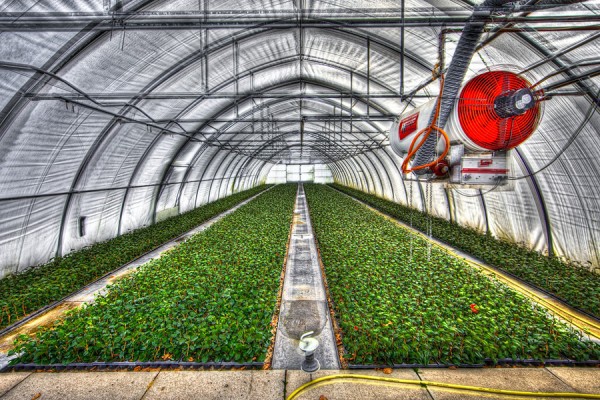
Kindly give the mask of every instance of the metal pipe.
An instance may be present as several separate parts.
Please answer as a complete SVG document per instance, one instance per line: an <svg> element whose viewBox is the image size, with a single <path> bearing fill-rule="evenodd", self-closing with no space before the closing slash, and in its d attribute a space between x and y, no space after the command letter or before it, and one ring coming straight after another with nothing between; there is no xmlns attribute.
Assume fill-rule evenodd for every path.
<svg viewBox="0 0 600 400"><path fill-rule="evenodd" d="M442 93L442 98L437 101L441 102L439 115L436 125L443 129L450 115L470 62L483 31L486 23L491 16L493 8L502 7L511 0L485 0L482 4L475 7L472 15L468 22L465 26L445 76L445 82ZM430 134L422 146L417 152L414 159L414 166L424 165L432 161L434 156L437 139L437 134ZM422 169L415 171L415 175L430 175L429 169ZM435 116L432 112L429 123L432 124Z"/></svg>
<svg viewBox="0 0 600 400"><path fill-rule="evenodd" d="M115 186L99 188L64 191L60 192L36 194L37 195L28 195L4 197L0 197L0 202L9 201L24 200L58 196L65 196L70 195L92 193L108 191L125 190L130 189L154 187L164 185L162 186L199 182L204 182L216 180L227 179L223 177L221 178L216 178L197 180L178 181L174 182L160 183L156 183L137 185Z"/></svg>
<svg viewBox="0 0 600 400"><path fill-rule="evenodd" d="M8 32L61 32L78 31L85 32L93 31L156 30L192 30L249 29L261 27L268 27L274 29L287 29L296 28L299 22L297 18L291 19L274 18L270 19L239 19L234 17L201 21L194 17L146 18L122 19L116 26L112 18L101 17L94 19L84 19L76 20L58 17L52 18L33 18L22 17L0 20L0 30ZM469 26L471 21L468 16L439 16L397 17L384 17L316 19L303 18L302 23L303 28L354 28L369 29L394 28L447 27L454 26L458 27ZM600 14L576 15L512 17L492 17L491 13L478 18L478 21L485 23L510 24L565 23L587 23L600 21ZM476 8L482 10L482 5Z"/></svg>
<svg viewBox="0 0 600 400"><path fill-rule="evenodd" d="M471 59L477 48L479 41L485 29L485 25L489 20L493 10L498 8L504 11L512 11L504 6L512 0L486 0L481 4L475 7L469 21L465 26L449 67L446 73L444 87L442 93L439 115L436 125L443 129L451 113ZM431 134L417 153L414 160L414 165L424 165L433 160L437 139L437 134ZM581 0L542 0L539 4L548 8L581 2ZM415 170L416 175L430 175L429 169ZM529 19L533 17L511 17L507 23L516 23L519 18ZM517 3L514 7L520 9L521 4ZM433 122L434 115L432 114L429 124Z"/></svg>
<svg viewBox="0 0 600 400"><path fill-rule="evenodd" d="M310 93L292 92L288 91L284 93L201 93L179 92L181 93L150 93L146 94L134 93L120 93L108 94L96 93L85 96L77 93L28 93L24 94L23 98L30 98L34 101L53 100L88 100L92 98L97 101L102 100L165 100L196 99L200 98L209 99L223 99L262 98L270 99L273 98L279 99L316 98L376 98L405 100L404 96L400 96L394 93L362 93L358 92L352 93ZM428 94L416 94L411 96L413 98L431 98L436 96ZM123 106L122 103L115 104L103 103L102 106Z"/></svg>

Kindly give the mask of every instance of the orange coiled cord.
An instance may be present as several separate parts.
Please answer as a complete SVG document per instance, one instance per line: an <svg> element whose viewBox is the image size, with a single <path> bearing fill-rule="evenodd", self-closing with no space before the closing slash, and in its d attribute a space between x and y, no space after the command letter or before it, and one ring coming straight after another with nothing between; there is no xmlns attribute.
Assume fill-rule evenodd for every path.
<svg viewBox="0 0 600 400"><path fill-rule="evenodd" d="M409 148L409 151L402 164L402 173L407 174L414 171L433 167L447 156L450 146L450 141L446 132L436 125L437 119L438 119L441 106L441 96L438 100L434 116L430 125L418 132L413 139ZM409 168L408 165L411 159L422 146L430 135L433 130L444 138L445 144L444 150L438 158L429 163ZM444 82L444 77L443 73L440 77L440 97L443 92ZM421 138L420 142L415 147L416 141Z"/></svg>

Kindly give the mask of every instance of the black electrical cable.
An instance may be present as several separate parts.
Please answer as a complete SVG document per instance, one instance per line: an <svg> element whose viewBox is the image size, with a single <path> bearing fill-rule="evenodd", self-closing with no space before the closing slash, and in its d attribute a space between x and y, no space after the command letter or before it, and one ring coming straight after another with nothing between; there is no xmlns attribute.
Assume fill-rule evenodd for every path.
<svg viewBox="0 0 600 400"><path fill-rule="evenodd" d="M462 194L460 190L454 188L450 188L454 191L453 192L458 194L463 197L479 197L487 194L493 191L498 188L503 180L504 179L499 179L493 187L485 192L480 192L476 194L472 195L467 194L463 193Z"/></svg>
<svg viewBox="0 0 600 400"><path fill-rule="evenodd" d="M563 67L544 77L531 86L531 88L537 87L539 85L543 82L552 77L557 75L568 71L575 68L579 68L585 66L600 65L600 58L592 58L584 60L579 60L577 64Z"/></svg>
<svg viewBox="0 0 600 400"><path fill-rule="evenodd" d="M72 90L99 107L130 107L140 112L153 123L158 125L158 122L143 110L134 104L127 102L119 104L105 104L95 99L84 91L65 79L51 72L35 66L26 64L8 62L0 62L0 68L14 71L17 70L25 70L34 71L45 75L57 81L62 83ZM177 125L183 132L177 132L167 128L157 126L155 127L165 133L181 135L192 139L195 135L189 132L177 121L172 120L167 122ZM210 140L203 132L195 132L205 139L202 142L209 142ZM64 98L63 101L74 104L78 104L76 101ZM127 117L123 114L115 118L126 118L135 121L134 118ZM217 144L222 145L220 141L213 139ZM143 125L150 126L149 124L145 124ZM51 86L57 87L55 84Z"/></svg>
<svg viewBox="0 0 600 400"><path fill-rule="evenodd" d="M536 171L529 174L517 177L509 177L509 180L517 180L529 178L543 171L549 167L560 158L576 139L590 120L594 113L598 108L600 104L600 91L599 89L595 96L593 97L596 101L591 104L587 113L584 119L570 137L566 144L563 147L553 158L553 159L544 166Z"/></svg>
<svg viewBox="0 0 600 400"><path fill-rule="evenodd" d="M600 75L600 68L596 68L583 74L575 76L571 78L549 85L544 88L540 89L540 91L549 91L558 89L564 86L570 85L578 82L582 80L594 77Z"/></svg>

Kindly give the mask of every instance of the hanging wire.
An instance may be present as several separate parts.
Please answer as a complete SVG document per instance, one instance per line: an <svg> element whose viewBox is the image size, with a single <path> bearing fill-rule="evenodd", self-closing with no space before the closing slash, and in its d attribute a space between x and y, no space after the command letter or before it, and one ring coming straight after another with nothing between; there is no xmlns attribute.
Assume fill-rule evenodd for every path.
<svg viewBox="0 0 600 400"><path fill-rule="evenodd" d="M413 182L409 182L409 208L412 209L413 187ZM413 259L413 245L414 235L410 235L410 260L412 263ZM411 211L410 216L410 224L411 230L413 227L413 214Z"/></svg>
<svg viewBox="0 0 600 400"><path fill-rule="evenodd" d="M487 192L481 192L481 194L476 194L472 195L464 193L463 193L458 189L452 188L453 192L463 197L477 197L485 195L492 192L497 189L500 185L502 181L503 180L498 180L494 186L486 191Z"/></svg>
<svg viewBox="0 0 600 400"><path fill-rule="evenodd" d="M427 258L428 264L431 260L432 236L432 229L433 217L431 212L432 208L432 184L429 179L426 183L427 215L428 213L427 224L427 234L429 239L427 242Z"/></svg>

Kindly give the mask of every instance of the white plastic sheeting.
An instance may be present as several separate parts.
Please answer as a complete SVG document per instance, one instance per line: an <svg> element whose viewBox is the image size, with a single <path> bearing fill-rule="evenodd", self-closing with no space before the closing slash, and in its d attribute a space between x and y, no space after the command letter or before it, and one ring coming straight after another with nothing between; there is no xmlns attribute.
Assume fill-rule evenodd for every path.
<svg viewBox="0 0 600 400"><path fill-rule="evenodd" d="M304 165L292 164L277 164L271 168L266 179L266 184L279 184L295 182L311 182L325 184L334 182L333 175L329 167L324 164L308 164Z"/></svg>
<svg viewBox="0 0 600 400"><path fill-rule="evenodd" d="M440 26L406 27L403 44L401 27L358 28L336 25L294 25L274 28L274 20L288 21L290 15L319 18L336 17L368 18L369 14L397 16L400 2L380 0L255 0L99 1L19 0L0 4L0 12L25 17L47 12L94 13L89 28L31 32L8 29L0 34L0 276L25 269L71 251L154 222L159 213L184 212L224 196L263 183L275 164L324 164L334 180L430 213L547 252L599 267L600 215L599 179L600 117L590 109L592 96L558 97L546 102L543 122L534 136L513 154L517 176L531 175L562 154L551 166L532 176L514 181L514 191L447 190L434 184L429 208L426 184L404 180L398 171L402 160L390 152L385 133L391 122L386 118L423 103L440 90L437 81L427 84L438 57ZM489 66L507 63L536 81L563 67L586 63L591 65L570 69L546 81L551 84L594 68L593 60L600 51L600 35L594 31L549 31L560 24L547 22L537 31L484 34L484 44L472 60L469 77ZM136 29L94 30L94 22L111 18L110 9L125 12L149 11L198 13L198 18L244 21L248 14L261 9L271 22L249 27L177 28L172 25L159 30ZM468 16L472 5L458 0L405 1L406 17ZM530 16L592 15L600 13L598 0L535 13ZM599 77L563 89L597 94ZM460 32L453 31L446 34L445 63L450 61ZM386 95L409 93L420 86L410 104ZM78 223L85 216L85 236L80 236ZM563 148L575 132L578 136L563 153Z"/></svg>

